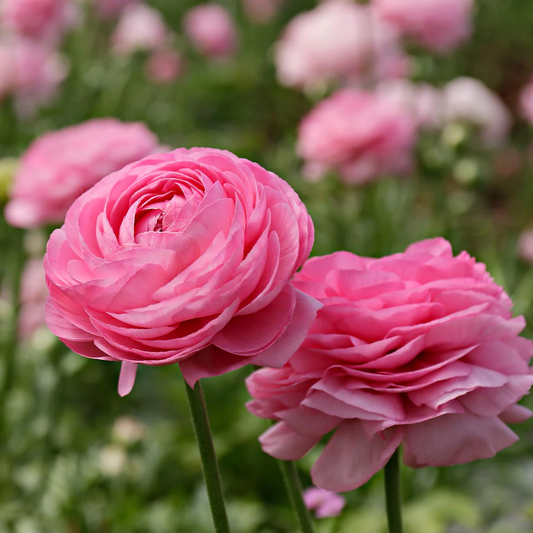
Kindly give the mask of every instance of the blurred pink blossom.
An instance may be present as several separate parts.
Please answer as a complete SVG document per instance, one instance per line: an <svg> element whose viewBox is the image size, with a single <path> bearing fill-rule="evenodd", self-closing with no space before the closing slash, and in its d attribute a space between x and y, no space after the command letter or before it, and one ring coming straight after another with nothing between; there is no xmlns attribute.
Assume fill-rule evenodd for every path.
<svg viewBox="0 0 533 533"><path fill-rule="evenodd" d="M533 77L523 88L520 93L519 99L519 103L521 114L525 120L532 124L533 124Z"/></svg>
<svg viewBox="0 0 533 533"><path fill-rule="evenodd" d="M55 43L59 41L64 31L75 23L77 16L76 4L71 0L1 0L0 5L0 19L1 27L8 32L25 37Z"/></svg>
<svg viewBox="0 0 533 533"><path fill-rule="evenodd" d="M280 9L283 0L243 0L243 7L248 18L255 23L260 24L264 24L270 22Z"/></svg>
<svg viewBox="0 0 533 533"><path fill-rule="evenodd" d="M134 4L138 4L141 0L92 0L99 15L104 18L109 19L117 17L129 6Z"/></svg>
<svg viewBox="0 0 533 533"><path fill-rule="evenodd" d="M313 10L299 14L291 20L285 29L281 38L276 45L275 56L278 78L283 85L301 87L309 86L329 80L356 74L363 69L371 54L373 46L370 15L368 9L349 0L330 0L319 5Z"/></svg>
<svg viewBox="0 0 533 533"><path fill-rule="evenodd" d="M217 4L207 3L192 8L185 15L183 21L184 31L198 51L205 56L213 58L221 58L230 56L236 52L238 40L237 33L234 21L230 14L223 6Z"/></svg>
<svg viewBox="0 0 533 533"><path fill-rule="evenodd" d="M20 302L21 306L20 315L19 334L22 339L29 339L34 332L41 326L46 326L45 315L45 306L48 294L42 258L32 258L26 263L21 280L21 287Z"/></svg>
<svg viewBox="0 0 533 533"><path fill-rule="evenodd" d="M525 261L533 264L533 229L529 229L525 230L521 233L518 243L518 253L521 258Z"/></svg>
<svg viewBox="0 0 533 533"><path fill-rule="evenodd" d="M401 174L408 172L412 166L412 155L417 125L412 115L396 103L378 94L357 90L346 89L337 92L317 105L302 121L299 128L297 152L305 161L304 173L309 180L320 179L325 171L332 169L338 170L345 181L351 183L363 183L388 173Z"/></svg>
<svg viewBox="0 0 533 533"><path fill-rule="evenodd" d="M481 141L488 147L493 147L502 143L507 137L511 124L511 115L499 97L491 91L479 80L466 77L460 77L448 83L443 89L445 122L463 122L479 128Z"/></svg>
<svg viewBox="0 0 533 533"><path fill-rule="evenodd" d="M115 30L112 37L112 44L115 51L120 54L131 54L138 50L146 50L150 51L160 48L164 45L168 35L167 27L160 13L153 8L142 4L134 4L129 6L124 10Z"/></svg>
<svg viewBox="0 0 533 533"><path fill-rule="evenodd" d="M401 33L412 37L431 50L438 52L446 52L452 50L468 38L471 33L471 21L474 4L473 0L374 0L374 5L380 16L386 21L394 25Z"/></svg>
<svg viewBox="0 0 533 533"><path fill-rule="evenodd" d="M322 518L339 516L346 503L344 497L334 492L328 490L315 487L312 487L305 490L303 494L304 503L308 509L316 510L316 518Z"/></svg>
<svg viewBox="0 0 533 533"><path fill-rule="evenodd" d="M175 50L166 49L164 50L157 50L152 53L147 62L146 67L147 74L150 79L157 83L168 83L179 77L183 72L185 68L185 60L181 53Z"/></svg>

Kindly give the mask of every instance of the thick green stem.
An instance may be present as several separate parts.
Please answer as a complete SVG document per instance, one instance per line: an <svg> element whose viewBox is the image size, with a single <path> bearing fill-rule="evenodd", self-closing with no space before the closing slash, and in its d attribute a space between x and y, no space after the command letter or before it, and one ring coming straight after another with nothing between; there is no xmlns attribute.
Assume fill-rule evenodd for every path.
<svg viewBox="0 0 533 533"><path fill-rule="evenodd" d="M389 533L403 533L401 510L400 476L399 459L399 447L391 457L384 470L385 476L385 484L386 502Z"/></svg>
<svg viewBox="0 0 533 533"><path fill-rule="evenodd" d="M211 434L210 426L202 388L199 380L193 389L185 383L189 405L202 463L203 469L215 530L218 533L229 533L230 531L225 505L220 476L215 452Z"/></svg>
<svg viewBox="0 0 533 533"><path fill-rule="evenodd" d="M302 489L295 463L290 461L279 461L280 466L283 476L287 491L294 509L297 515L300 527L302 533L313 533L314 529L311 517L302 497Z"/></svg>

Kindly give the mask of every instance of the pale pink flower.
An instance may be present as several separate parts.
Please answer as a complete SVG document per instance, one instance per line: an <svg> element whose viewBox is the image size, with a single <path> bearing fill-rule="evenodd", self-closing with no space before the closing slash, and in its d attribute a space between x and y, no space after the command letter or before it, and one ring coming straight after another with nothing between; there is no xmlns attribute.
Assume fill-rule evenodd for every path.
<svg viewBox="0 0 533 533"><path fill-rule="evenodd" d="M93 0L93 2L97 11L100 16L107 19L111 19L119 16L127 7L131 5L140 3L140 0Z"/></svg>
<svg viewBox="0 0 533 533"><path fill-rule="evenodd" d="M58 42L65 30L72 26L75 22L77 17L77 11L75 3L71 0L1 0L0 5L0 25L5 30L24 37L45 41Z"/></svg>
<svg viewBox="0 0 533 533"><path fill-rule="evenodd" d="M417 124L411 114L397 104L375 93L346 89L337 92L317 105L302 121L299 128L297 149L298 155L304 159L311 179L319 179L324 172L330 169L338 170L344 180L350 183L362 183L388 173L401 174L409 171L412 165L412 153L415 140Z"/></svg>
<svg viewBox="0 0 533 533"><path fill-rule="evenodd" d="M374 0L373 6L384 20L393 25L402 33L412 37L431 50L438 52L446 52L453 49L470 37L472 26L472 17L474 4L473 0Z"/></svg>
<svg viewBox="0 0 533 533"><path fill-rule="evenodd" d="M311 510L316 510L316 518L325 518L339 516L346 503L344 498L337 493L316 487L307 488L303 493L303 497L306 507Z"/></svg>
<svg viewBox="0 0 533 533"><path fill-rule="evenodd" d="M458 77L443 87L445 122L463 122L479 129L481 142L490 148L503 143L507 136L512 122L510 113L497 95L491 91L479 80L467 77Z"/></svg>
<svg viewBox="0 0 533 533"><path fill-rule="evenodd" d="M522 89L520 93L519 100L520 111L524 119L533 125L533 77Z"/></svg>
<svg viewBox="0 0 533 533"><path fill-rule="evenodd" d="M533 264L533 229L527 229L522 232L519 239L518 244L518 255L525 261Z"/></svg>
<svg viewBox="0 0 533 533"><path fill-rule="evenodd" d="M250 20L258 24L265 24L271 21L280 9L283 0L243 0L243 6L246 14Z"/></svg>
<svg viewBox="0 0 533 533"><path fill-rule="evenodd" d="M211 58L222 58L230 56L234 54L237 48L238 40L236 27L233 19L229 12L221 5L206 3L194 7L187 12L184 17L183 22L184 31L195 47L202 54Z"/></svg>
<svg viewBox="0 0 533 533"><path fill-rule="evenodd" d="M123 123L115 119L94 119L81 124L46 134L34 141L23 155L18 168L11 193L11 199L5 210L5 217L11 225L26 228L38 227L50 223L62 222L68 209L76 198L108 174L155 151L157 146L157 138L141 123Z"/></svg>
<svg viewBox="0 0 533 533"><path fill-rule="evenodd" d="M45 306L48 295L48 291L46 283L42 258L32 258L26 264L21 278L20 309L19 333L21 338L29 339L34 332L40 327L46 325L45 316Z"/></svg>
<svg viewBox="0 0 533 533"><path fill-rule="evenodd" d="M139 50L148 51L155 50L164 46L168 36L168 31L164 21L160 13L155 9L146 5L140 4L132 4L124 10L112 36L112 45L115 52L126 55L131 54Z"/></svg>
<svg viewBox="0 0 533 533"><path fill-rule="evenodd" d="M312 222L302 202L286 182L256 164L225 151L197 147L150 156L105 178L74 202L67 215L64 226L51 235L44 262L50 294L47 309L47 325L69 348L85 357L122 362L119 394L127 394L133 386L137 364L164 365L179 363L185 379L191 387L199 378L218 375L251 364L281 367L300 345L320 306L316 300L293 288L288 281L309 255L313 241Z"/></svg>
<svg viewBox="0 0 533 533"><path fill-rule="evenodd" d="M146 71L149 78L156 83L162 83L162 84L171 82L182 75L185 69L185 60L182 54L175 50L163 49L154 51L147 60Z"/></svg>
<svg viewBox="0 0 533 533"><path fill-rule="evenodd" d="M301 87L358 74L366 65L373 50L373 42L370 13L366 7L357 4L350 0L330 0L319 5L311 11L301 13L291 20L275 48L275 59L278 78L283 85Z"/></svg>
<svg viewBox="0 0 533 533"><path fill-rule="evenodd" d="M533 379L528 364L533 353L533 342L518 336L525 326L524 317L512 318L510 297L492 279L483 265L464 252L454 257L449 242L438 238L413 244L405 252L377 259L365 258L346 252L310 259L295 277L294 286L318 299L324 304L304 342L283 368L257 370L246 381L253 399L247 406L257 416L279 421L259 438L264 451L282 460L297 460L319 443L323 436L333 431L333 435L311 471L313 482L318 487L339 492L352 490L362 485L384 466L401 442L405 464L412 467L456 465L490 457L517 441L519 437L505 424L519 422L531 417L532 411L516 404L530 389Z"/></svg>

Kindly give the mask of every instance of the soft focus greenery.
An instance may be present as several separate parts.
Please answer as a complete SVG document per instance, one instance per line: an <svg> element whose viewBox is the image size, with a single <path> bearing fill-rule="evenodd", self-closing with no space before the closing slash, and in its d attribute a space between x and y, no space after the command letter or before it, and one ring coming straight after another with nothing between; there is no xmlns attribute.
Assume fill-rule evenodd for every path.
<svg viewBox="0 0 533 533"><path fill-rule="evenodd" d="M482 261L515 301L515 309L533 323L533 269L518 258L516 246L519 233L533 222L533 176L526 156L533 130L517 120L511 143L523 157L522 170L504 178L494 171L495 153L482 152L451 131L424 140L418 174L404 179L391 178L360 188L347 188L334 176L314 185L303 180L294 150L297 123L313 103L312 98L282 87L276 82L271 46L292 15L315 4L309 0L287 0L281 13L267 26L254 26L244 18L239 0L224 1L239 21L240 53L229 62L211 63L197 56L179 36L182 14L197 1L153 0L187 52L189 69L181 79L167 85L155 85L145 78L143 55L128 59L113 57L108 48L111 26L90 18L67 38L63 47L71 62L69 76L56 99L32 119L18 120L7 101L0 104L0 157L18 157L39 134L99 116L114 116L127 121L143 121L170 147L208 146L224 148L260 163L291 183L305 202L316 226L315 256L345 248L361 255L382 255L400 251L413 241L440 234L450 240L456 253L465 249ZM24 256L42 253L47 232L24 233L0 224L0 409L0 533L207 533L213 531L198 456L178 367L140 367L134 392L122 400L117 393L119 364L88 360L68 351L44 328L30 340L14 345L16 286ZM533 421L514 428L522 440L493 459L445 469L402 470L406 533L525 533L533 530ZM269 424L248 414L243 404L249 399L243 382L250 368L204 382L232 525L236 533L291 533L297 530L276 462L261 452L256 438ZM475 38L453 55L438 58L416 50L416 77L439 85L460 75L479 77L515 110L518 91L533 71L533 6L528 0L484 0L479 2ZM362 488L346 495L348 504L340 518L317 521L318 533L385 533L383 483L381 473ZM310 486L309 469L320 450L315 450L300 462L303 485ZM0 203L9 173L8 166L0 166ZM533 408L532 399L523 402Z"/></svg>

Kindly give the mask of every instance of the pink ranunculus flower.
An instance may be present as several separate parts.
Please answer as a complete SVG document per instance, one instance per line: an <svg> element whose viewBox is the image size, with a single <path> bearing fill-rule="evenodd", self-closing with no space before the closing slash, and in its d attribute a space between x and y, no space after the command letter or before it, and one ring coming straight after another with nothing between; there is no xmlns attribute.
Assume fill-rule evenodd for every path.
<svg viewBox="0 0 533 533"><path fill-rule="evenodd" d="M47 284L46 284L42 258L32 258L26 264L21 279L20 310L19 333L20 337L24 339L29 339L34 332L40 327L46 325L45 316L45 307L48 294Z"/></svg>
<svg viewBox="0 0 533 533"><path fill-rule="evenodd" d="M463 122L479 128L481 142L488 147L493 147L503 143L509 132L512 122L510 113L500 98L477 79L466 77L459 77L446 84L443 89L445 122Z"/></svg>
<svg viewBox="0 0 533 533"><path fill-rule="evenodd" d="M115 52L119 54L128 55L140 50L147 51L156 50L164 46L168 36L168 29L159 11L149 6L142 4L132 4L124 10L112 36L112 46Z"/></svg>
<svg viewBox="0 0 533 533"><path fill-rule="evenodd" d="M303 492L303 497L306 507L311 510L316 510L316 518L326 518L339 516L346 503L345 499L337 493L316 487L310 487Z"/></svg>
<svg viewBox="0 0 533 533"><path fill-rule="evenodd" d="M123 123L115 119L93 119L81 124L46 134L32 143L21 159L15 178L11 193L11 199L5 210L6 219L13 226L25 228L34 228L50 223L62 222L67 211L77 197L91 187L106 175L120 169L124 166L156 151L158 143L156 137L141 123Z"/></svg>
<svg viewBox="0 0 533 533"><path fill-rule="evenodd" d="M70 0L1 0L0 5L0 24L3 29L11 33L25 37L55 43L59 41L64 31L75 23L77 16L76 4Z"/></svg>
<svg viewBox="0 0 533 533"><path fill-rule="evenodd" d="M521 114L525 120L532 124L533 124L533 77L522 89L519 96L519 105Z"/></svg>
<svg viewBox="0 0 533 533"><path fill-rule="evenodd" d="M92 0L98 13L101 17L107 19L111 19L119 16L127 7L131 5L140 3L140 0Z"/></svg>
<svg viewBox="0 0 533 533"><path fill-rule="evenodd" d="M415 140L417 124L413 116L400 105L376 93L345 89L337 92L317 105L302 121L299 128L297 148L298 155L306 161L306 167L304 171L309 179L318 179L328 169L337 169L347 183L363 183L387 173L401 174L410 170L412 162L412 153Z"/></svg>
<svg viewBox="0 0 533 533"><path fill-rule="evenodd" d="M402 33L412 37L429 49L438 52L445 52L450 51L469 38L472 30L472 17L474 4L473 0L374 0L374 7L382 19L395 26Z"/></svg>
<svg viewBox="0 0 533 533"><path fill-rule="evenodd" d="M243 0L243 7L248 18L253 22L259 24L266 24L272 20L280 9L283 0Z"/></svg>
<svg viewBox="0 0 533 533"><path fill-rule="evenodd" d="M153 81L161 84L170 83L182 75L185 69L185 60L182 54L178 50L165 49L153 51L146 64L146 72L148 77Z"/></svg>
<svg viewBox="0 0 533 533"><path fill-rule="evenodd" d="M531 410L516 404L530 389L533 379L528 364L533 353L533 342L518 336L525 326L524 317L512 318L510 297L492 279L483 265L464 252L454 257L449 243L440 237L411 245L405 252L377 259L365 258L346 252L310 259L295 277L294 286L318 299L324 304L302 346L282 369L260 369L247 378L247 386L254 400L248 404L249 410L258 416L279 421L259 438L264 451L280 459L293 460L301 458L329 432L333 434L311 472L314 485L337 492L349 491L362 485L384 466L399 445L403 445L405 463L411 467L455 465L493 456L519 439L506 424L523 421L531 416Z"/></svg>
<svg viewBox="0 0 533 533"><path fill-rule="evenodd" d="M237 31L234 20L230 14L222 5L207 3L195 6L186 13L183 20L184 31L196 49L202 54L211 58L224 58L233 55L236 51L238 43Z"/></svg>
<svg viewBox="0 0 533 533"><path fill-rule="evenodd" d="M132 389L137 364L164 365L179 363L185 379L191 387L199 378L217 375L248 365L282 366L300 345L320 306L317 300L294 288L288 281L307 258L313 243L313 224L304 206L287 183L258 165L225 151L203 148L190 149L181 149L148 157L106 177L77 200L69 210L64 226L51 235L44 262L50 294L47 309L47 325L69 348L85 357L123 362L118 393L125 395Z"/></svg>
<svg viewBox="0 0 533 533"><path fill-rule="evenodd" d="M374 46L370 13L367 7L359 5L350 0L330 0L319 5L313 10L299 14L291 20L275 48L275 59L278 78L283 85L299 87L309 87L323 82L356 75L366 66Z"/></svg>

